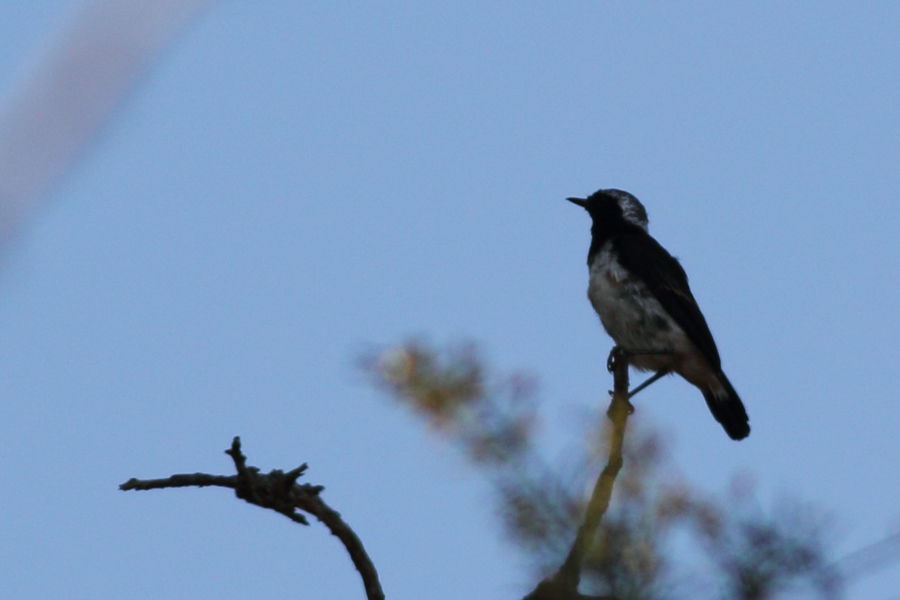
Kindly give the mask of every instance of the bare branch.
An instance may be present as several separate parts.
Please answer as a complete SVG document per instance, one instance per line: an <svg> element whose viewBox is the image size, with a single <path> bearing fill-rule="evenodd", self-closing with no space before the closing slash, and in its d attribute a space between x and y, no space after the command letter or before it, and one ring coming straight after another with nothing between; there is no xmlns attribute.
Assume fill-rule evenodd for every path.
<svg viewBox="0 0 900 600"><path fill-rule="evenodd" d="M628 416L635 410L629 401L628 357L626 352L615 347L610 356L608 367L614 376L614 389L607 415L612 424L608 462L598 478L582 524L579 529L576 538L566 559L557 573L551 578L542 582L525 600L614 600L608 597L591 597L580 594L577 590L581 577L581 571L584 560L593 544L597 530L608 507L616 478L623 465L623 450L625 430Z"/></svg>
<svg viewBox="0 0 900 600"><path fill-rule="evenodd" d="M296 511L301 510L312 515L321 522L341 541L362 578L368 600L385 600L375 567L365 550L360 539L342 519L339 513L328 506L319 496L324 487L308 484L297 484L297 480L307 469L306 463L286 473L280 470L273 470L267 474L261 474L258 468L246 465L246 457L242 454L240 438L235 436L231 448L225 451L233 461L238 475L226 476L216 476L198 473L174 475L165 479L145 480L131 479L119 486L122 491L171 488L216 486L234 489L236 496L252 504L276 511L297 523L308 525L307 517Z"/></svg>
<svg viewBox="0 0 900 600"><path fill-rule="evenodd" d="M120 490L124 491L135 490L140 491L156 489L183 487L205 487L210 486L227 487L232 489L236 487L236 476L216 476L199 473L193 474L184 474L174 475L168 478L151 480L140 480L133 478L126 482L120 485Z"/></svg>

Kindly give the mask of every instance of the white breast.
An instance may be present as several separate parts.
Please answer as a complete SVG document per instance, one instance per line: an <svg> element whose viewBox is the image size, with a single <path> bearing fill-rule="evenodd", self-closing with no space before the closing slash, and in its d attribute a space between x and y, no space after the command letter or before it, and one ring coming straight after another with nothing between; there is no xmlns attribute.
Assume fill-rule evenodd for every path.
<svg viewBox="0 0 900 600"><path fill-rule="evenodd" d="M620 347L630 350L655 350L671 352L688 349L691 344L681 328L673 320L643 282L624 269L612 253L611 242L607 242L591 263L588 296L606 331Z"/></svg>

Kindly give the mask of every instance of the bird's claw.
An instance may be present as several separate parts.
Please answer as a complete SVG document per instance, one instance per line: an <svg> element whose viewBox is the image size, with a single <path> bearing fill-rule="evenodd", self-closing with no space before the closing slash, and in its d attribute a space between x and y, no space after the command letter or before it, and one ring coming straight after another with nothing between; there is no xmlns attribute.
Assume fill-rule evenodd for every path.
<svg viewBox="0 0 900 600"><path fill-rule="evenodd" d="M628 352L619 346L617 345L611 349L607 361L607 366L608 372L613 373L615 370L615 363L617 360L627 358Z"/></svg>

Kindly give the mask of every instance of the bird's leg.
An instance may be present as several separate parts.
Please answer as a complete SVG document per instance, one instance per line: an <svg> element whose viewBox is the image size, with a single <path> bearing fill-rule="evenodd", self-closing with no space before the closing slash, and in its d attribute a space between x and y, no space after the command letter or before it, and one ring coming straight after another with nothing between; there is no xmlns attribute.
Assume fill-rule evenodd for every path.
<svg viewBox="0 0 900 600"><path fill-rule="evenodd" d="M669 370L661 369L652 376L635 388L628 393L628 397L629 399L644 389L648 387L653 383L659 379L663 377L669 373Z"/></svg>
<svg viewBox="0 0 900 600"><path fill-rule="evenodd" d="M610 372L614 372L614 367L615 361L623 359L630 362L630 357L640 355L668 355L673 353L667 350L627 350L617 345L612 348L607 361L607 367ZM669 373L668 369L661 369L652 376L628 393L629 399L638 393Z"/></svg>

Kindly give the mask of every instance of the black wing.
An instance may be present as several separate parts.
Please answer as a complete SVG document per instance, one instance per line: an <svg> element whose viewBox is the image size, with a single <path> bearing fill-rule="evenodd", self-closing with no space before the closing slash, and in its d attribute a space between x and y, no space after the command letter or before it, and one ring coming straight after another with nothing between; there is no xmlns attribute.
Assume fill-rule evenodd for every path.
<svg viewBox="0 0 900 600"><path fill-rule="evenodd" d="M714 340L703 315L690 290L686 274L678 261L673 257L653 238L647 234L628 233L615 236L612 241L620 262L624 268L641 279L647 286L666 311L683 330L717 372L721 369L720 357Z"/></svg>

